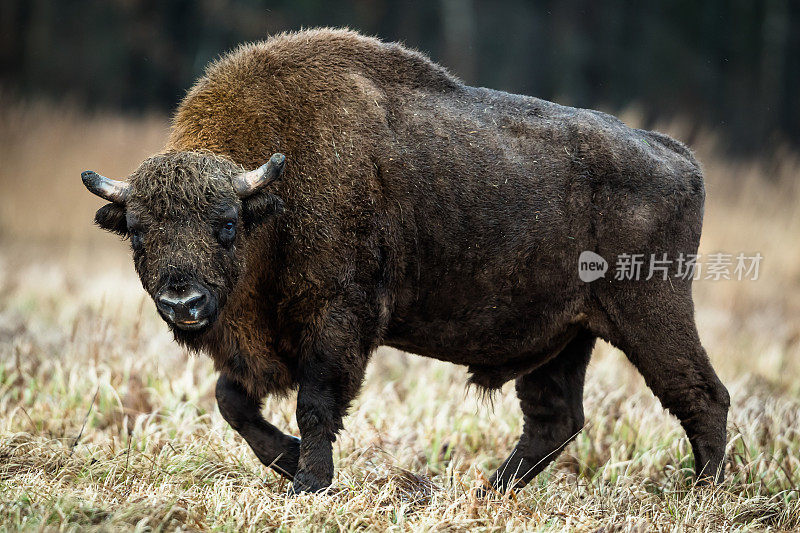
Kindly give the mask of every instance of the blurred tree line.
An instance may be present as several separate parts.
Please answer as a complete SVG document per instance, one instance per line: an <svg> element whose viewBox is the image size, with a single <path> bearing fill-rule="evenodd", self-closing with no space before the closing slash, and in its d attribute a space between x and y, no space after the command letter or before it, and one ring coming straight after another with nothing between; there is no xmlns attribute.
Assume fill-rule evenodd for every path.
<svg viewBox="0 0 800 533"><path fill-rule="evenodd" d="M260 39L274 32L318 25L346 26L390 40L400 40L431 55L468 83L527 94L582 107L600 107L613 111L639 103L648 121L683 113L725 135L727 147L740 153L767 149L780 140L800 145L800 0L641 0L271 0L0 0L0 80L7 93L73 98L90 107L110 107L135 112L147 108L172 109L210 60L241 42Z"/></svg>

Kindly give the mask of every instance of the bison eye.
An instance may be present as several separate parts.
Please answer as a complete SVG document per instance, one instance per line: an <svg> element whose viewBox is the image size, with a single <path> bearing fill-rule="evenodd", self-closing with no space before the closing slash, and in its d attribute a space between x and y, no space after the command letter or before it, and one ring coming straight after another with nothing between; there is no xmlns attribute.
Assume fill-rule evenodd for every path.
<svg viewBox="0 0 800 533"><path fill-rule="evenodd" d="M130 238L132 247L134 250L138 250L142 248L143 244L142 239L142 234L141 230L135 229L130 232Z"/></svg>
<svg viewBox="0 0 800 533"><path fill-rule="evenodd" d="M233 243L235 237L236 231L236 226L234 222L229 221L225 223L220 227L218 238L222 245L229 246Z"/></svg>

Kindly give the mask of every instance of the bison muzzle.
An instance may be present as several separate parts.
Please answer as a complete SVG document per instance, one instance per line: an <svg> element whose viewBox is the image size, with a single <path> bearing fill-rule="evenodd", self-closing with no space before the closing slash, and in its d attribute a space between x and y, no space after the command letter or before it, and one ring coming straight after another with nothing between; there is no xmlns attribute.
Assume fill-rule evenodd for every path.
<svg viewBox="0 0 800 533"><path fill-rule="evenodd" d="M381 344L469 367L472 383L491 391L514 379L525 425L516 448L490 479L496 489L525 485L584 427L582 393L586 369L596 338L606 339L624 352L665 407L680 420L691 442L698 475L709 480L722 478L729 398L697 337L689 276L605 277L586 283L578 277L578 257L586 250L609 261L624 254L676 258L696 253L702 226L705 187L699 166L688 149L664 134L629 128L610 115L464 84L419 53L347 31L323 29L284 34L240 48L211 65L178 107L167 146L122 182L89 171L83 174L85 187L109 202L94 217L99 226L130 238L136 272L179 343L210 355L220 373L216 393L221 415L243 436L261 461L292 480L295 492L327 488L333 476L332 446L374 350ZM287 436L264 420L259 410L264 396L297 390L297 421L302 439Z"/></svg>

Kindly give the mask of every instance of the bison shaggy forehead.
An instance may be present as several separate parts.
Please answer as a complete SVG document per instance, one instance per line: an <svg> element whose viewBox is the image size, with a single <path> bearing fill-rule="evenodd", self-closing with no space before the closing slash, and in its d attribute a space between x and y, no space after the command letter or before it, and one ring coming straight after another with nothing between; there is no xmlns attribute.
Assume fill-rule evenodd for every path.
<svg viewBox="0 0 800 533"><path fill-rule="evenodd" d="M238 199L231 182L233 177L243 172L242 168L226 158L209 153L197 152L175 152L156 155L145 160L130 178L132 188L129 206L139 204L146 207L148 215L156 218L180 216L185 216L187 212L206 212L210 209L218 206L221 202L238 203Z"/></svg>

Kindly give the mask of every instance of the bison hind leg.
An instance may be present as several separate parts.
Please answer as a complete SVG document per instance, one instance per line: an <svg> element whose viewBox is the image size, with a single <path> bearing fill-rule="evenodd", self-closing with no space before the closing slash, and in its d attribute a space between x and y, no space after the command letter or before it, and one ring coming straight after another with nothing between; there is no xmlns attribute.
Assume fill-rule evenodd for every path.
<svg viewBox="0 0 800 533"><path fill-rule="evenodd" d="M694 321L690 287L679 285L675 287L643 287L638 290L628 289L624 298L608 299L603 303L614 327L609 341L621 349L644 378L646 383L667 410L680 421L689 439L694 455L696 474L701 481L719 481L723 480L727 417L730 401L729 393L716 374L700 341Z"/></svg>
<svg viewBox="0 0 800 533"><path fill-rule="evenodd" d="M585 373L595 341L595 336L584 329L571 339L556 356L543 365L516 379L516 389L524 419L523 431L518 443L510 455L492 476L490 482L495 489L501 490L524 486L553 461L564 447L580 432L584 425L583 392Z"/></svg>

